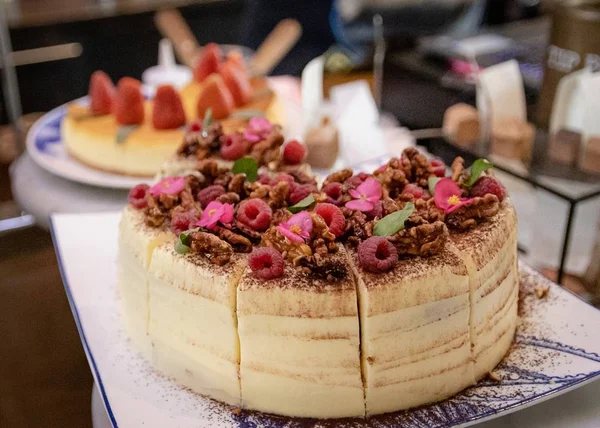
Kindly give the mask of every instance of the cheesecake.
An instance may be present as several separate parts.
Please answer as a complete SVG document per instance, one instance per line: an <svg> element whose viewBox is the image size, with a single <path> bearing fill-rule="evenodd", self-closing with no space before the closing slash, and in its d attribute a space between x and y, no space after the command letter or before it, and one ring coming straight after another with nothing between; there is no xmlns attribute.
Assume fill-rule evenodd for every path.
<svg viewBox="0 0 600 428"><path fill-rule="evenodd" d="M289 271L281 281L265 281L255 277L249 268L238 283L237 297L238 329L241 349L240 370L242 407L267 412L302 417L322 417L331 418L364 416L363 384L361 375L360 340L356 285L342 246L337 253L331 256L332 263L338 264L344 276L335 281L293 269Z"/></svg>
<svg viewBox="0 0 600 428"><path fill-rule="evenodd" d="M85 165L103 171L127 176L152 177L158 173L165 161L175 155L190 127L199 126L208 114L219 121L225 132L234 132L244 128L253 116L263 117L275 124L285 124L285 115L282 105L264 77L248 77L242 69L235 71L236 82L245 85L246 96L222 109L223 99L232 99L230 89L235 91L237 86L226 86L224 82L231 73L227 72L229 64L222 61L222 67L213 69L202 81L195 80L179 91L170 86L157 88L156 95L151 99L144 99L139 81L126 77L121 79L116 89L107 75L98 70L91 76L88 100L89 104L74 102L69 105L61 124L61 137L70 156ZM219 88L219 92L213 94L215 86ZM164 98L162 92L168 93Z"/></svg>
<svg viewBox="0 0 600 428"><path fill-rule="evenodd" d="M355 252L351 252L351 260L358 282L361 329L361 352L365 383L365 399L367 415L379 414L408 408L444 399L475 383L471 353L469 318L470 311L469 290L469 278L465 262L450 250L446 249L439 254L428 258L418 258L401 261L390 273L382 274L366 272L360 267Z"/></svg>
<svg viewBox="0 0 600 428"><path fill-rule="evenodd" d="M119 229L119 287L125 328L134 343L157 370L194 391L236 407L292 417L333 419L370 416L407 409L446 399L486 377L504 357L511 346L517 322L518 282L515 211L506 191L483 160L469 170L459 158L453 163L451 176L412 148L370 174L336 170L319 187L307 174L288 175L272 180L255 180L241 173L232 174L225 166L204 167L203 173L162 179L152 187L140 185L132 189ZM214 191L219 186L230 189L228 193Z"/></svg>

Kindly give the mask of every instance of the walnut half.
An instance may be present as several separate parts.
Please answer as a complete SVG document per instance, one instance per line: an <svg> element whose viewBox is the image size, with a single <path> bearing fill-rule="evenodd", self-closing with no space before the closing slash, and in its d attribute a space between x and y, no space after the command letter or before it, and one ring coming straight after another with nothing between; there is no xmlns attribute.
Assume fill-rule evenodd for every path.
<svg viewBox="0 0 600 428"><path fill-rule="evenodd" d="M480 222L497 214L500 208L500 204L496 195L491 194L487 194L482 197L475 197L469 202L452 212L446 215L446 222L450 228L461 230L467 230L475 226Z"/></svg>
<svg viewBox="0 0 600 428"><path fill-rule="evenodd" d="M388 237L388 240L393 243L397 250L399 255L413 255L425 257L431 256L440 253L443 249L448 238L449 234L447 227L442 221L437 221L433 223L423 223L400 231L394 235Z"/></svg>
<svg viewBox="0 0 600 428"><path fill-rule="evenodd" d="M231 245L215 235L209 233L197 231L190 234L190 246L193 251L206 256L214 264L222 266L229 262L233 254L233 249Z"/></svg>

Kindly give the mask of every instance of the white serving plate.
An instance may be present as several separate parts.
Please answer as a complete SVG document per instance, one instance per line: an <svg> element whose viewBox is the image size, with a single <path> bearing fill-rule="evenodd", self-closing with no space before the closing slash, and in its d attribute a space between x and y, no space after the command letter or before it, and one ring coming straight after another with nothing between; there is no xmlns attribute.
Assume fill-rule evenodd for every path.
<svg viewBox="0 0 600 428"><path fill-rule="evenodd" d="M600 312L572 294L538 275L530 268L521 264L521 282L520 323L513 348L496 370L502 381L483 380L476 385L445 401L411 410L369 419L327 423L279 417L253 412L240 412L189 391L157 373L131 346L120 324L120 304L116 284L116 266L119 213L97 214L56 214L52 216L52 233L66 291L90 366L111 422L116 427L289 427L322 426L383 427L391 426L414 427L464 427L520 410L577 388L600 377ZM533 291L536 286L550 286L547 298L538 299Z"/></svg>

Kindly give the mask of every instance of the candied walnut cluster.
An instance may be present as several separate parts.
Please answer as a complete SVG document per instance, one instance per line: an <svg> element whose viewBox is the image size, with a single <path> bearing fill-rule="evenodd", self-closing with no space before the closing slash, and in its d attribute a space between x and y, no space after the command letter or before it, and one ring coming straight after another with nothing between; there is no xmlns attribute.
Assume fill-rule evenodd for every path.
<svg viewBox="0 0 600 428"><path fill-rule="evenodd" d="M184 188L177 194L170 194L164 193L154 196L149 192L146 193L145 198L146 205L144 209L145 215L145 224L151 227L159 227L168 222L175 216L183 212L188 212L194 215L201 213L202 209L195 199L194 195L200 187L200 180L195 175L190 175L184 178Z"/></svg>
<svg viewBox="0 0 600 428"><path fill-rule="evenodd" d="M449 235L448 229L445 223L441 221L429 222L417 214L413 214L405 223L405 228L395 234L388 237L388 240L396 247L398 255L410 255L428 257L440 253L444 247Z"/></svg>
<svg viewBox="0 0 600 428"><path fill-rule="evenodd" d="M230 260L234 252L232 245L216 236L210 233L199 231L197 231L190 234L191 249L195 252L204 255L214 264L221 266L227 264Z"/></svg>
<svg viewBox="0 0 600 428"><path fill-rule="evenodd" d="M284 142L282 131L280 126L274 126L268 134L265 139L255 144L253 144L248 154L255 159L259 165L268 165L278 161L280 157L280 149ZM278 165L271 165L273 170Z"/></svg>
<svg viewBox="0 0 600 428"><path fill-rule="evenodd" d="M236 132L229 134L224 133L222 125L217 122L213 122L205 129L198 125L189 129L177 152L178 156L200 160L219 158L229 161L233 161L242 157L247 156L254 158L259 166L269 166L272 170L295 169L297 165L287 165L281 149L284 143L284 137L280 126L270 124L266 119L256 118L250 120L247 129L243 132ZM252 130L253 120L260 120L260 132L251 132L247 135L248 129Z"/></svg>
<svg viewBox="0 0 600 428"><path fill-rule="evenodd" d="M130 192L130 205L144 212L146 224L151 227L169 229L177 235L186 231L184 248L205 256L214 264L221 265L228 263L234 253L251 253L252 269L259 278L269 279L283 275L285 261L315 278L331 282L347 277L346 267L330 255L338 251L340 242L355 246L368 271L381 272L392 268L400 257L419 256L424 257L433 256L442 252L452 230L465 231L497 214L507 190L479 165L477 174L486 173L473 180L462 158L456 158L450 168L452 173L446 178L446 166L439 160L430 161L415 149L406 149L401 157L394 158L372 174L345 169L329 174L319 188L315 178L298 165L276 172L266 170L253 182L248 181L245 174L236 174L213 159L206 158L199 161L194 175L166 179L151 188L143 185L137 186ZM249 152L260 163L282 166L278 157L283 140L278 127L273 127L255 142ZM222 136L221 128L212 125L189 146L189 153L206 148L215 151ZM390 227L390 222L399 221L398 211L404 211L406 220L398 227ZM303 200L306 205L289 208ZM313 194L314 202L305 198Z"/></svg>
<svg viewBox="0 0 600 428"><path fill-rule="evenodd" d="M446 215L446 222L449 227L459 230L467 230L475 226L485 219L490 218L497 214L500 208L500 204L496 195L488 194L482 197L476 197L474 198L464 205Z"/></svg>
<svg viewBox="0 0 600 428"><path fill-rule="evenodd" d="M324 218L314 212L308 213L311 225L309 235L304 239L293 240L286 237L278 226L286 223L294 216L282 214L284 210L278 210L277 224L270 227L262 236L261 245L275 248L282 254L284 258L291 262L296 266L320 266L324 261L328 254L337 252L338 248L335 235L330 230Z"/></svg>
<svg viewBox="0 0 600 428"><path fill-rule="evenodd" d="M191 130L187 132L182 143L177 152L179 156L190 157L194 157L200 160L205 159L219 152L221 145L221 139L224 135L222 127L220 123L214 122L207 129Z"/></svg>

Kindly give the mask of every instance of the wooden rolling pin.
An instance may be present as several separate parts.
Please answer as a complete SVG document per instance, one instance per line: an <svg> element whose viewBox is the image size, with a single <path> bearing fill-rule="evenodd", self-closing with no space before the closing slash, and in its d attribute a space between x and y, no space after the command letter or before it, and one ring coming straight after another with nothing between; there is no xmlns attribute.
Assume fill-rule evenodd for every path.
<svg viewBox="0 0 600 428"><path fill-rule="evenodd" d="M252 75L267 75L283 58L297 42L303 32L300 23L293 19L286 19L279 22L259 47L249 62L249 70ZM155 16L155 24L163 36L168 38L172 41L177 57L181 62L189 67L193 67L195 61L201 50L200 46L181 13L176 9L158 11Z"/></svg>

